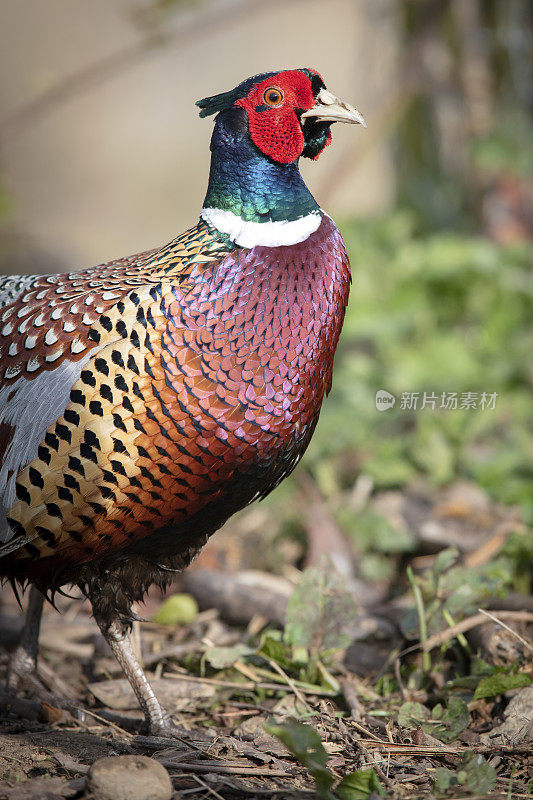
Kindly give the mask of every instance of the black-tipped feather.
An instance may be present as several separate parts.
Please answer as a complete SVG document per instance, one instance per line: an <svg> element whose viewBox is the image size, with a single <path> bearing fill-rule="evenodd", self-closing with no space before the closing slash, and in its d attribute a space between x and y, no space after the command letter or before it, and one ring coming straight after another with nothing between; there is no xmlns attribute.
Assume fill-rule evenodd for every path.
<svg viewBox="0 0 533 800"><path fill-rule="evenodd" d="M237 100L247 96L250 92L253 86L267 78L279 73L275 71L273 72L266 72L250 77L232 90L199 100L195 104L201 109L199 117L204 117L215 114L221 111L231 108Z"/></svg>

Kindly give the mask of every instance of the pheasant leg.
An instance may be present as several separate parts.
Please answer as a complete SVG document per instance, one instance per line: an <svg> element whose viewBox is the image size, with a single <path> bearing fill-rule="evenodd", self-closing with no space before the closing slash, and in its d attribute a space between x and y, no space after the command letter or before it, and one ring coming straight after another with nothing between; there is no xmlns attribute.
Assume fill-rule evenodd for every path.
<svg viewBox="0 0 533 800"><path fill-rule="evenodd" d="M95 617L103 635L124 672L137 698L145 717L147 729L150 734L156 736L176 736L178 730L172 721L169 714L164 710L156 696L134 652L129 636L120 622L116 619L110 625Z"/></svg>
<svg viewBox="0 0 533 800"><path fill-rule="evenodd" d="M30 684L30 689L34 690L35 684L39 682L36 676L38 646L38 642L44 597L33 585L30 590L29 601L25 621L19 643L11 657L8 670L7 688L14 692L26 685Z"/></svg>
<svg viewBox="0 0 533 800"><path fill-rule="evenodd" d="M85 720L85 712L79 705L71 700L58 696L48 690L42 683L37 674L38 643L44 598L44 596L32 585L30 592L25 621L19 642L9 661L7 677L7 690L14 694L21 690L27 690L31 695L47 705L69 711L76 719Z"/></svg>

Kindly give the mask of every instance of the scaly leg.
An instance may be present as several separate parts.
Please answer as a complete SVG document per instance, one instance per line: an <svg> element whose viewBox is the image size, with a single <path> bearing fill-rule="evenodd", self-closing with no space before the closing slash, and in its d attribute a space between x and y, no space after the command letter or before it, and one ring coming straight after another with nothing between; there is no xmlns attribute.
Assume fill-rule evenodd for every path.
<svg viewBox="0 0 533 800"><path fill-rule="evenodd" d="M114 620L110 625L95 615L95 619L101 630L103 635L124 672L138 700L145 717L147 727L150 734L156 736L176 736L179 729L174 724L169 715L162 707L147 679L145 674L134 652L129 636L120 621Z"/></svg>
<svg viewBox="0 0 533 800"><path fill-rule="evenodd" d="M33 687L38 680L36 674L38 647L38 642L44 597L33 585L30 590L29 601L25 621L19 643L10 660L8 671L7 687L11 691L16 691L29 683Z"/></svg>
<svg viewBox="0 0 533 800"><path fill-rule="evenodd" d="M71 700L55 695L44 686L37 674L38 643L44 596L32 585L30 592L26 618L18 645L11 657L9 662L7 678L7 688L9 692L15 693L21 690L26 690L44 704L69 711L75 718L85 720L85 712L79 705Z"/></svg>

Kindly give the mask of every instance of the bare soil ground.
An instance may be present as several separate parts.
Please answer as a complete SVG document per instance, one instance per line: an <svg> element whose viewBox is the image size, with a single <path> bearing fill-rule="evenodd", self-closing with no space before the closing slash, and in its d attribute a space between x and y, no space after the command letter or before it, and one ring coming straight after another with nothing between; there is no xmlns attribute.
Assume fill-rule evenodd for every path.
<svg viewBox="0 0 533 800"><path fill-rule="evenodd" d="M261 543L261 512L253 511L212 540L194 567L177 581L173 591L185 591L198 599L200 610L190 621L164 625L152 620L163 600L153 591L138 612L149 621L134 624L133 639L157 692L181 729L178 740L142 736L141 717L132 694L91 618L89 604L79 596L57 598L60 612L48 606L43 620L39 677L49 690L84 710L77 714L39 703L30 696L1 696L0 737L0 799L89 798L84 780L90 765L102 756L146 754L160 761L170 773L176 797L235 798L312 796L318 789L308 767L265 728L265 724L296 719L318 731L333 780L330 797L379 797L377 789L364 794L338 794L337 782L351 772L373 770L384 795L394 798L470 797L533 798L533 689L528 684L532 661L533 608L530 597L514 593L488 599L485 605L496 621L479 612L454 615L438 630L431 629L431 605L424 595L428 631L410 634L404 618L417 609L404 575L407 565L422 576L447 544L458 545L459 566L473 571L497 558L510 534L522 528L511 510L481 502L479 495L457 486L448 494L418 489L410 494L385 492L373 500L373 509L400 529L405 522L417 537L409 554L391 555L397 565L389 580L369 582L357 573L356 562L327 508L314 496L315 505L304 549L288 540L280 543L285 566L279 571L279 553L268 561L273 542ZM282 652L288 634L275 633L283 627L288 600L305 566L312 571L325 547L342 571L343 557L353 566L344 576L348 594L356 599L357 609L347 628L349 634L330 661L319 647L315 673L306 662L297 670L302 648ZM8 658L22 623L22 613L6 588L0 609L0 680L5 677ZM500 690L478 691L481 679L504 675ZM303 622L293 605L287 613L293 624ZM271 571L253 571L260 559ZM476 672L481 655L485 671ZM318 600L309 595L308 607Z"/></svg>

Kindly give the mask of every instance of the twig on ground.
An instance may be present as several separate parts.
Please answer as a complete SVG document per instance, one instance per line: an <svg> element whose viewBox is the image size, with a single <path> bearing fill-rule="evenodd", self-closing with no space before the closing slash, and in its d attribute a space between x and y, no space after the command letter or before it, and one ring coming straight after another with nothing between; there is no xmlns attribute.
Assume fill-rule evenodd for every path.
<svg viewBox="0 0 533 800"><path fill-rule="evenodd" d="M193 774L193 778L199 785L204 790L209 794L213 796L219 800L225 800L216 790L211 788L207 783L197 776L198 775Z"/></svg>
<svg viewBox="0 0 533 800"><path fill-rule="evenodd" d="M359 700L357 696L351 681L347 677L340 680L342 692L351 714L352 718L358 721L362 721L364 714L364 709L362 704Z"/></svg>
<svg viewBox="0 0 533 800"><path fill-rule="evenodd" d="M173 768L185 771L207 773L250 776L277 777L290 777L291 773L289 770L272 769L267 767L251 767L234 764L222 764L215 761L203 762L195 764L191 763L178 762L174 763L170 760L159 760L162 765L168 770Z"/></svg>
<svg viewBox="0 0 533 800"><path fill-rule="evenodd" d="M293 680L289 677L277 662L276 663L273 659L267 658L267 660L270 665L284 680L292 691L296 697L303 705L307 711L312 711L304 696L300 690L296 685Z"/></svg>
<svg viewBox="0 0 533 800"><path fill-rule="evenodd" d="M443 744L436 747L425 745L415 745L411 744L382 742L366 741L365 744L370 750L381 749L386 753L401 755L424 756L435 756L450 755L461 756L465 753L465 748L448 746ZM467 749L472 752L480 754L492 754L501 753L510 755L513 754L520 754L531 755L531 748L527 745L500 745L469 745Z"/></svg>
<svg viewBox="0 0 533 800"><path fill-rule="evenodd" d="M533 645L521 636L513 629L505 623L500 619L490 612L480 608L477 610L488 617L494 622L502 627L510 633L517 639L531 652L533 652Z"/></svg>
<svg viewBox="0 0 533 800"><path fill-rule="evenodd" d="M20 717L33 720L41 718L46 715L46 707L55 708L54 702L62 699L51 697L50 704L33 700L21 698L11 694L0 688L0 707L3 711L10 712ZM64 700L59 708L70 713L74 722L79 726L85 729L88 727L83 721L75 716L76 713L86 714L90 716L107 727L113 728L118 732L127 737L131 737L133 735L110 720L105 719L95 712L79 703L68 700Z"/></svg>
<svg viewBox="0 0 533 800"><path fill-rule="evenodd" d="M426 641L407 649L403 651L403 654L419 649L422 649L427 652L454 638L459 634L478 626L494 620L490 616L490 612L484 611L463 620L452 627L431 636L426 639ZM499 620L504 619L533 623L533 612L519 611L498 611Z"/></svg>
<svg viewBox="0 0 533 800"><path fill-rule="evenodd" d="M287 690L285 681L277 683L262 682L258 683L250 681L242 683L195 676L180 672L171 673L167 672L165 677L174 680L185 680L215 685L227 688L232 688L242 690L250 690L254 691L260 688L272 691ZM322 689L320 687L304 686L299 685L298 688L301 693L321 697L334 697L338 694L332 690ZM255 672L262 672L261 668L256 667ZM268 670L264 670L268 675Z"/></svg>
<svg viewBox="0 0 533 800"><path fill-rule="evenodd" d="M353 720L349 720L349 725L354 727L363 733L375 742L379 744L386 744L386 742L377 736L357 722Z"/></svg>
<svg viewBox="0 0 533 800"><path fill-rule="evenodd" d="M372 763L373 768L386 787L391 791L395 788L392 780L387 775L378 763L374 760ZM354 732L354 737L361 752L365 755L367 762L372 756L367 747L367 741L365 743L360 735Z"/></svg>
<svg viewBox="0 0 533 800"><path fill-rule="evenodd" d="M72 702L77 703L79 699L77 692L52 669L44 660L39 660L37 667L37 675L45 685L52 693Z"/></svg>
<svg viewBox="0 0 533 800"><path fill-rule="evenodd" d="M483 542L483 544L465 557L465 565L472 569L487 563L494 558L505 543L510 533L516 529L516 524L512 524L508 521L487 541Z"/></svg>

